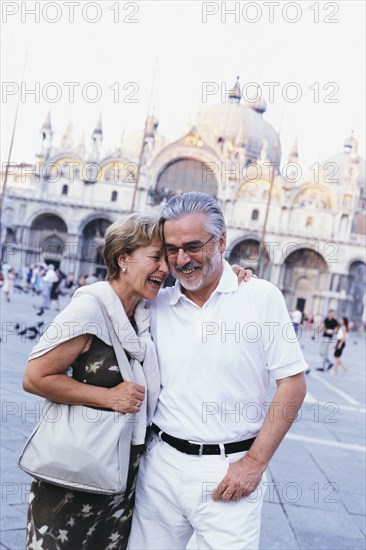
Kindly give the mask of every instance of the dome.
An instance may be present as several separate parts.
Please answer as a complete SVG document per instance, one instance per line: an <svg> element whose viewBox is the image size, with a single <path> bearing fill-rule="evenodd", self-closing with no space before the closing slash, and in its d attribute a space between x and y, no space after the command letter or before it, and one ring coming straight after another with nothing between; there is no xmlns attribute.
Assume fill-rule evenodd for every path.
<svg viewBox="0 0 366 550"><path fill-rule="evenodd" d="M352 151L348 146L344 152L340 153L329 158L320 165L320 181L329 184L329 185L342 187L345 182L350 160L350 155L352 155ZM358 179L358 187L360 188L365 187L365 160L358 156L358 168L359 172Z"/></svg>
<svg viewBox="0 0 366 550"><path fill-rule="evenodd" d="M140 130L130 135L123 140L122 147L122 154L126 157L138 161L140 156L144 131ZM158 132L156 132L154 140L154 156L158 154L161 149L167 145L167 139Z"/></svg>
<svg viewBox="0 0 366 550"><path fill-rule="evenodd" d="M221 150L222 143L225 141L231 142L231 144L239 146L243 135L247 156L250 161L256 162L260 155L264 139L268 144L268 160L280 162L281 152L281 147L277 132L262 116L265 109L264 104L241 104L237 102L228 102L212 106L200 113L196 126L199 134L206 143L215 149Z"/></svg>

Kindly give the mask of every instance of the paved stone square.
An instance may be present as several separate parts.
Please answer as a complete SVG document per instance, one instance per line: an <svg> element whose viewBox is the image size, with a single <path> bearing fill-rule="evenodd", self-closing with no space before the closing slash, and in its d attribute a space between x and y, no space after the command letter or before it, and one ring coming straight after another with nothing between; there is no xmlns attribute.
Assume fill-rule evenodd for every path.
<svg viewBox="0 0 366 550"><path fill-rule="evenodd" d="M310 549L315 550L364 549L366 532L365 509L365 339L353 334L349 335L343 358L349 370L334 376L314 370L320 365L317 343L312 340L310 331L304 331L300 340L306 358L313 371L307 376L308 394L297 420L271 462L263 512L261 550L281 550ZM41 412L43 400L22 391L21 382L27 356L36 341L17 334L14 328L17 322L24 328L40 321L51 322L56 312L48 311L40 318L36 314L41 298L23 294L13 294L11 302L2 304L1 364L2 418L1 445L1 536L0 549L21 550L25 548L26 515L30 478L15 465L21 449ZM68 298L62 298L62 306L66 305Z"/></svg>

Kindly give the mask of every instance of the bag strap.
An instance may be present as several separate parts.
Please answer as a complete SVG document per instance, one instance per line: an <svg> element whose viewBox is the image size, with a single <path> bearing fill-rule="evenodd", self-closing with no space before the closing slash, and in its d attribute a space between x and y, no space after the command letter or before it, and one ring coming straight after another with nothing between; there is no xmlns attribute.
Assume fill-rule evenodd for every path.
<svg viewBox="0 0 366 550"><path fill-rule="evenodd" d="M107 327L109 332L110 337L117 359L118 366L122 377L124 381L134 381L133 371L125 351L112 325L104 304L95 296L97 300L101 310Z"/></svg>

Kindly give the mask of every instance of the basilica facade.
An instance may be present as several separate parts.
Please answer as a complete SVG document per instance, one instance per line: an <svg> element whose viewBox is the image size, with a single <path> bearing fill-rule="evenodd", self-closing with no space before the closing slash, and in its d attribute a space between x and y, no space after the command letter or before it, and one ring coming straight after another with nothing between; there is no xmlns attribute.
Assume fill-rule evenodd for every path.
<svg viewBox="0 0 366 550"><path fill-rule="evenodd" d="M26 265L41 262L57 264L66 273L74 273L76 277L86 274L105 274L102 252L105 230L111 223L133 211L157 211L170 196L192 190L205 192L217 198L224 212L227 225L227 261L251 268L278 286L283 292L289 309L299 308L307 314L323 314L331 308L355 321L365 321L366 221L365 160L359 156L357 140L352 136L344 141L343 151L320 163L315 162L308 174L302 169L296 143L283 161L279 136L265 118L266 105L263 99L253 103L242 102L239 83L235 83L226 101L202 111L190 131L175 142L168 142L159 132L156 116L148 116L143 131L125 139L114 151L104 154L102 123L98 121L91 137L90 146L86 148L83 139L77 147L73 145L71 125L67 129L59 144L55 147L50 115L41 127L41 147L34 165L12 163L8 168L7 187L3 197L2 258L19 271Z"/></svg>

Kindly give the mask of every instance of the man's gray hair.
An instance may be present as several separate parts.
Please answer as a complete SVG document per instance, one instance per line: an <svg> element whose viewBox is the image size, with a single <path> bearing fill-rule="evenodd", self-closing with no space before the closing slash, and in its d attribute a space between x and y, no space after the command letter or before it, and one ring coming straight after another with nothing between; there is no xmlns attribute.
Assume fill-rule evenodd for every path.
<svg viewBox="0 0 366 550"><path fill-rule="evenodd" d="M163 223L169 220L177 220L189 214L200 213L207 215L207 224L206 229L217 238L222 234L226 234L226 227L223 213L216 199L206 194L198 192L188 192L181 195L176 195L171 198L162 209L161 216L161 222Z"/></svg>

